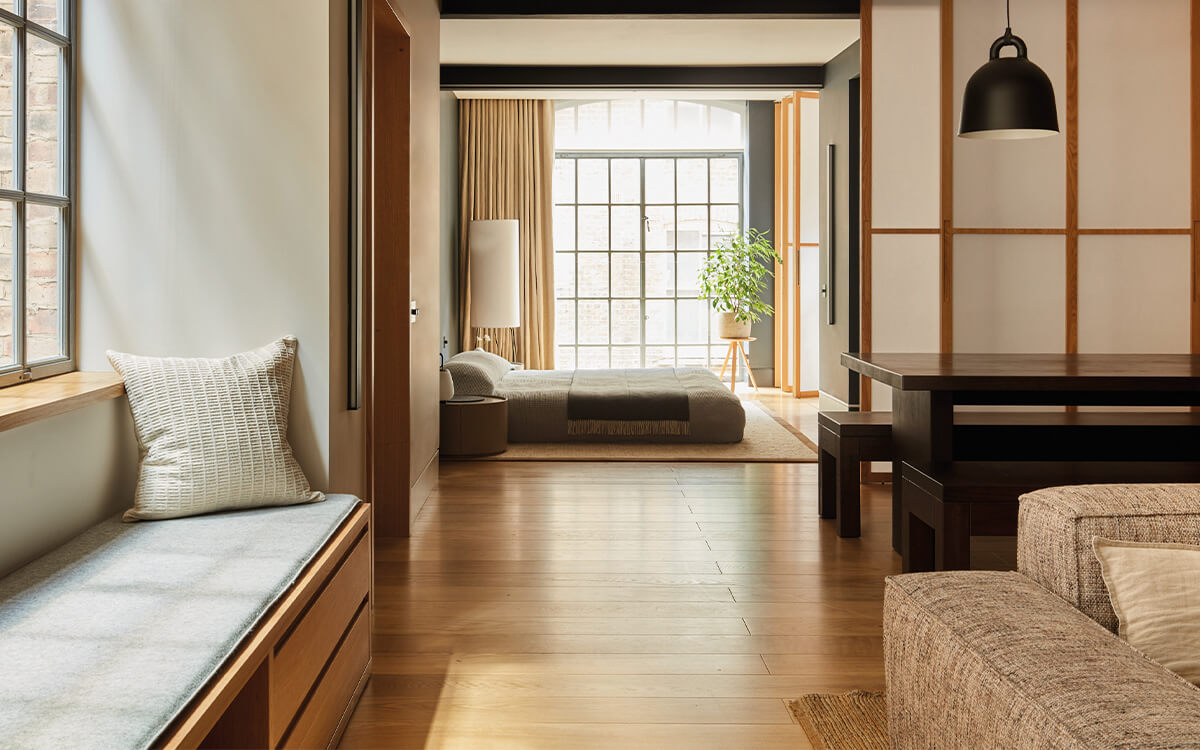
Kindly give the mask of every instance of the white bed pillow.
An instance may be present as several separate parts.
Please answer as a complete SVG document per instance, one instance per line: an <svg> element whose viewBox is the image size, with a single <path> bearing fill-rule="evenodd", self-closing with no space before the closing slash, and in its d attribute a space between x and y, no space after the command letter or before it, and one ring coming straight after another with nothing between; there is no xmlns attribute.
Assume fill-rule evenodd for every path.
<svg viewBox="0 0 1200 750"><path fill-rule="evenodd" d="M480 349L459 353L445 362L445 369L452 374L455 395L496 396L496 386L513 368L512 363L502 357Z"/></svg>
<svg viewBox="0 0 1200 750"><path fill-rule="evenodd" d="M297 504L324 500L324 494L312 490L287 441L288 414L297 344L296 338L286 337L261 348L222 359L148 357L108 351L108 360L123 378L141 454L134 507L124 515L126 521L175 518L232 509Z"/></svg>

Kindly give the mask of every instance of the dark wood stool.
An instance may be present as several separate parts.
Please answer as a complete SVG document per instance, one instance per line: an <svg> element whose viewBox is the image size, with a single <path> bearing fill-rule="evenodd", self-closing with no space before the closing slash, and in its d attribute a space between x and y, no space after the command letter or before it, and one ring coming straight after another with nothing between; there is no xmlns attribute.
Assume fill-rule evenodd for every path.
<svg viewBox="0 0 1200 750"><path fill-rule="evenodd" d="M891 414L887 412L847 412L821 411L818 416L819 474L819 517L836 519L836 529L839 537L857 537L861 534L860 463L864 461L891 461L893 456L891 437Z"/></svg>

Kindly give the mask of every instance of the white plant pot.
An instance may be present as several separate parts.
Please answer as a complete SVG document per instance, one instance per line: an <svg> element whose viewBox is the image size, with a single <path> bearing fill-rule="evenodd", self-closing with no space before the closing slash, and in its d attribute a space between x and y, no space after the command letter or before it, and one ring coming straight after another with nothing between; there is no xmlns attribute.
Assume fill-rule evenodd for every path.
<svg viewBox="0 0 1200 750"><path fill-rule="evenodd" d="M718 335L721 339L749 338L751 335L751 321L737 321L734 313L716 313L716 327Z"/></svg>

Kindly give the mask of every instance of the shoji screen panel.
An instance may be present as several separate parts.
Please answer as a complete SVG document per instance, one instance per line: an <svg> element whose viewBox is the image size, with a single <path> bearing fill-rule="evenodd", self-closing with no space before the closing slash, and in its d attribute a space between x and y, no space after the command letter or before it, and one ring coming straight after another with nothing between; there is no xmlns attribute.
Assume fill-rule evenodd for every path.
<svg viewBox="0 0 1200 750"><path fill-rule="evenodd" d="M939 343L939 283L940 239L937 235L874 235L873 242L872 286L873 290L872 310L873 352L937 352ZM872 383L872 410L890 410L890 387Z"/></svg>
<svg viewBox="0 0 1200 750"><path fill-rule="evenodd" d="M1058 353L1064 352L1065 308L1065 237L1060 235L958 235L954 242L954 352L1015 353L1023 352Z"/></svg>
<svg viewBox="0 0 1200 750"><path fill-rule="evenodd" d="M798 368L800 383L797 395L814 393L818 390L819 372L819 337L820 315L819 293L820 279L819 269L820 209L820 161L821 157L819 114L820 102L816 97L801 97L800 101L800 144L798 150L799 189L796 202L799 206L798 243L799 339L800 343Z"/></svg>
<svg viewBox="0 0 1200 750"><path fill-rule="evenodd" d="M1190 196L1191 154L1191 94L1190 67L1186 53L1190 46L1190 0L1079 0L1079 220L1081 228L1189 228L1191 220Z"/></svg>
<svg viewBox="0 0 1200 750"><path fill-rule="evenodd" d="M964 88L971 75L988 59L989 46L1005 27L1005 4L996 0L955 0L953 7L953 106L952 110L954 225L961 228L1065 228L1065 140L1062 136L1020 141L999 142L955 137ZM1016 33L1028 43L1031 59L1046 71L1057 93L1060 126L1065 125L1066 55L1066 0L1018 0L1013 6ZM961 340L956 329L955 341Z"/></svg>
<svg viewBox="0 0 1200 750"><path fill-rule="evenodd" d="M1188 353L1190 345L1190 296L1191 238L1184 236L1095 235L1079 237L1079 352L1110 353Z"/></svg>
<svg viewBox="0 0 1200 750"><path fill-rule="evenodd" d="M873 228L937 228L939 224L940 162L939 120L940 12L938 0L874 0L871 11L872 53L871 117L874 124L872 139L872 190L870 222Z"/></svg>

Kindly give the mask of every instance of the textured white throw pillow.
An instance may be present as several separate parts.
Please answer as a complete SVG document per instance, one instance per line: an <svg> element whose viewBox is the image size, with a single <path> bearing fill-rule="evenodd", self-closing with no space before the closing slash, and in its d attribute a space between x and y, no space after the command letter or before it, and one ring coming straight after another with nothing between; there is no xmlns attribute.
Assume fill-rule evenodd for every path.
<svg viewBox="0 0 1200 750"><path fill-rule="evenodd" d="M1150 658L1194 684L1200 684L1200 546L1176 543L1143 543L1094 537L1093 545L1114 610L1119 618L1119 636Z"/></svg>
<svg viewBox="0 0 1200 750"><path fill-rule="evenodd" d="M297 339L286 337L261 348L222 359L145 357L109 351L106 356L123 379L142 456L134 505L125 515L125 520L166 519L240 508L284 505L322 501L325 495L312 490L287 441L288 417Z"/></svg>

